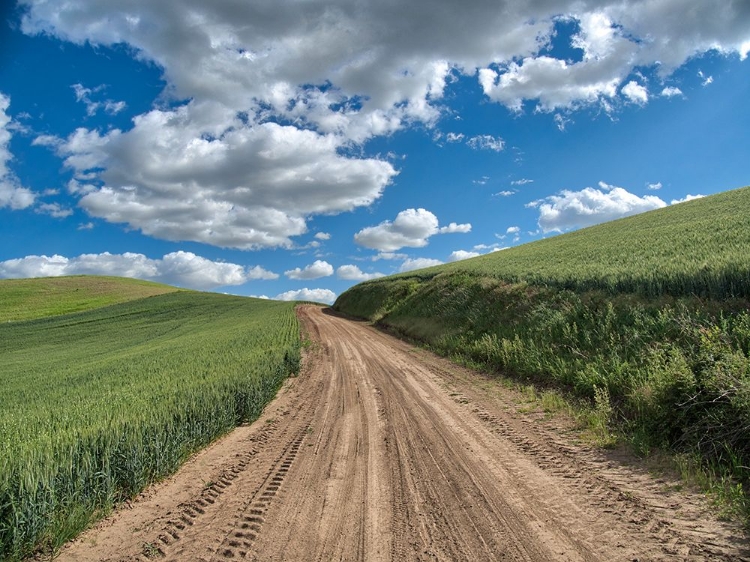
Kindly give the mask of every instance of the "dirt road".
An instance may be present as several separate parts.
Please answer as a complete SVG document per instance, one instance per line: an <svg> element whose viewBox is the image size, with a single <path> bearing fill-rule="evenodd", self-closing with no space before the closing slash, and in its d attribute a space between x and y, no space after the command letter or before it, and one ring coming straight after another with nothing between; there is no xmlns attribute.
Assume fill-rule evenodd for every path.
<svg viewBox="0 0 750 562"><path fill-rule="evenodd" d="M502 386L356 322L345 320L317 307L301 307L298 314L314 344L301 375L289 381L256 424L241 427L192 459L177 475L150 490L63 550L59 561L141 560L260 560L264 561L403 560L531 561L658 560L750 560L748 544L738 529L708 517L702 498L675 491L673 483L654 478L610 452L601 452L577 445L560 424L535 411L524 411Z"/></svg>

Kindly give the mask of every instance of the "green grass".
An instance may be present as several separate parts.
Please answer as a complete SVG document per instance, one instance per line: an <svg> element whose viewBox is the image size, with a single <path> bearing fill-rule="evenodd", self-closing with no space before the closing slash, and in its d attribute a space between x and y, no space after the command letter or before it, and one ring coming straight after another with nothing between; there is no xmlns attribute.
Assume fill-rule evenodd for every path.
<svg viewBox="0 0 750 562"><path fill-rule="evenodd" d="M175 291L78 313L0 324L0 559L17 559L38 548L52 551L117 502L133 496L151 482L170 474L193 452L242 422L256 418L278 389L284 378L298 369L300 339L293 304L197 292Z"/></svg>
<svg viewBox="0 0 750 562"><path fill-rule="evenodd" d="M0 322L28 320L83 311L146 297L180 290L174 287L140 280L111 277L78 276L29 279L8 279L0 280Z"/></svg>
<svg viewBox="0 0 750 562"><path fill-rule="evenodd" d="M662 447L698 458L708 472L720 473L747 490L750 484L750 347L750 188L743 188L460 262L365 282L344 292L333 307L352 316L370 319L430 347L438 353L544 387L553 386L589 401L600 420L601 436L607 436L612 425L642 453ZM750 523L750 510L744 512Z"/></svg>
<svg viewBox="0 0 750 562"><path fill-rule="evenodd" d="M406 273L393 277L403 279L426 279L442 274L462 273L499 279L505 282L522 282L578 291L604 290L612 294L635 293L650 297L694 295L712 298L750 297L750 260L747 255L750 244L750 186L561 235L467 260ZM374 291L380 280L369 281Z"/></svg>

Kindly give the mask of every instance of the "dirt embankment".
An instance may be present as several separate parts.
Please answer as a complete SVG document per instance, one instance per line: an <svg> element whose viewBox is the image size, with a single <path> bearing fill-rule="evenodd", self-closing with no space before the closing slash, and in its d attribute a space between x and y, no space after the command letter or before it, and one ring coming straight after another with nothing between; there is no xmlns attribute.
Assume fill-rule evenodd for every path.
<svg viewBox="0 0 750 562"><path fill-rule="evenodd" d="M672 483L655 479L612 453L595 451L573 443L560 427L537 412L520 412L515 402L496 384L374 330L365 324L347 321L315 307L301 307L298 314L314 343L301 376L290 380L257 423L238 429L192 459L176 476L150 490L62 550L60 561L201 560L323 561L340 560L504 560L508 561L583 560L750 560L748 542L738 528L711 519L701 498L673 490Z"/></svg>

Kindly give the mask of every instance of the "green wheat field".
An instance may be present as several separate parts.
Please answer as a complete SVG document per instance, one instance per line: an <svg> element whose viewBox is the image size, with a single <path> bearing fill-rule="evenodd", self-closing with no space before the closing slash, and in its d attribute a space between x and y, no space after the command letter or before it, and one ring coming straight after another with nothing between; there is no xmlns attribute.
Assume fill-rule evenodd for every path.
<svg viewBox="0 0 750 562"><path fill-rule="evenodd" d="M150 483L172 473L189 455L239 424L256 418L287 376L298 370L300 341L293 304L189 291L135 281L83 277L53 280L0 281L0 417L0 559L21 557L40 545L53 549L121 500L134 496ZM89 308L79 313L51 314Z"/></svg>

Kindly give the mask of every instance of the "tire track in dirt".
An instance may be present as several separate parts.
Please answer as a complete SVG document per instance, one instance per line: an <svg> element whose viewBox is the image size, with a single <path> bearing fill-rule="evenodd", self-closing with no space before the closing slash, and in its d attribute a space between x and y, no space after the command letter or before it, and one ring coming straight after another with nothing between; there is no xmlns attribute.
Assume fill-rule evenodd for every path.
<svg viewBox="0 0 750 562"><path fill-rule="evenodd" d="M66 547L58 560L100 561L197 560L293 560L503 560L507 561L690 560L749 560L747 539L739 529L708 517L703 500L693 495L664 490L667 482L656 480L623 457L575 444L558 426L533 412L523 412L500 385L377 331L363 323L345 320L317 307L299 307L299 317L313 343L301 374L288 382L257 423L240 428L194 458L180 472Z"/></svg>
<svg viewBox="0 0 750 562"><path fill-rule="evenodd" d="M237 461L215 481L206 486L198 499L183 505L178 521L170 520L157 537L160 544L158 553L146 547L140 557L141 562L156 558L178 561L187 559L202 560L228 560L245 558L261 531L269 506L282 490L284 482L297 456L305 436L305 420L311 409L299 406L293 414L287 408L280 412L289 419L268 418L257 435L250 438L250 442L256 444L248 451L236 454ZM174 537L171 531L176 526L182 526L182 536ZM211 499L208 505L203 505L201 501L206 496ZM143 544L157 544L155 540Z"/></svg>
<svg viewBox="0 0 750 562"><path fill-rule="evenodd" d="M213 559L224 560L238 557L245 558L261 530L267 512L270 504L280 489L289 470L296 457L305 434L299 434L291 443L269 473L266 479L253 497L247 508L235 520L225 538L217 550L217 554Z"/></svg>

